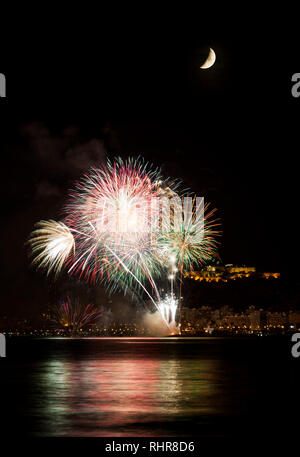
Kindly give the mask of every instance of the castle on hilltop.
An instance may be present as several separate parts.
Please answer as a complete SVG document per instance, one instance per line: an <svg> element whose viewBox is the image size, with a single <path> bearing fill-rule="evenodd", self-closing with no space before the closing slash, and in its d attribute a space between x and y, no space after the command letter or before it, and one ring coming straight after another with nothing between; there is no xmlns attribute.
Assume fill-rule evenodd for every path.
<svg viewBox="0 0 300 457"><path fill-rule="evenodd" d="M241 266L235 266L232 264L227 264L223 266L219 265L207 266L199 271L190 271L185 273L184 277L194 279L195 281L218 282L226 282L231 280L235 280L243 278L258 278L269 279L271 278L276 279L280 278L280 273L276 272L257 272L255 267Z"/></svg>

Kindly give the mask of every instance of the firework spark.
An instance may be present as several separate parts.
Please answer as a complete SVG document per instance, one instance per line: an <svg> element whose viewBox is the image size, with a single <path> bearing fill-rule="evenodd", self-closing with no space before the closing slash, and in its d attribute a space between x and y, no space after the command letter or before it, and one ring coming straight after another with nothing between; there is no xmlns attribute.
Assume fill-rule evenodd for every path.
<svg viewBox="0 0 300 457"><path fill-rule="evenodd" d="M66 217L65 222L69 227L75 239L76 253L74 257L68 261L68 272L79 276L94 283L103 280L111 290L124 289L137 289L137 285L144 284L149 281L153 290L158 293L153 277L161 274L162 266L157 243L157 237L152 225L154 219L159 219L159 205L154 203L161 198L162 183L159 171L146 164L140 159L134 161L129 159L125 162L118 158L114 163L108 162L108 165L99 169L93 169L76 187L66 208Z"/></svg>
<svg viewBox="0 0 300 457"><path fill-rule="evenodd" d="M175 294L169 294L171 295L167 295L159 302L158 303L158 308L161 316L164 321L172 334L180 333L179 329L177 328L176 321L176 317L178 306L178 299L173 295Z"/></svg>
<svg viewBox="0 0 300 457"><path fill-rule="evenodd" d="M54 318L52 320L59 328L67 330L70 334L75 334L91 325L94 325L95 323L100 317L102 313L95 305L91 304L85 305L81 305L77 300L73 305L68 296L67 300L59 302L53 309Z"/></svg>
<svg viewBox="0 0 300 457"><path fill-rule="evenodd" d="M216 237L220 234L216 228L219 224L217 220L213 218L215 210L208 211L209 203L202 208L201 207L197 216L192 212L187 216L183 215L182 220L176 230L172 229L167 231L163 231L159 239L159 243L162 253L169 257L172 264L177 265L180 270L186 269L190 270L210 260L216 253L218 243Z"/></svg>
<svg viewBox="0 0 300 457"><path fill-rule="evenodd" d="M75 248L73 236L68 227L62 222L58 222L51 220L47 221L41 221L36 224L36 229L31 234L29 241L33 256L33 264L36 264L40 268L45 268L48 274L53 270L57 276L59 274L67 258L71 252Z"/></svg>

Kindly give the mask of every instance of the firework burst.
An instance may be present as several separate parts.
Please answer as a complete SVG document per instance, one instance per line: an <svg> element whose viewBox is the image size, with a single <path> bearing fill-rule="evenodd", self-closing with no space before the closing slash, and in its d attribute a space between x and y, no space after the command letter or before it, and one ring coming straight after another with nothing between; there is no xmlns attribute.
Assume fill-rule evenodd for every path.
<svg viewBox="0 0 300 457"><path fill-rule="evenodd" d="M202 206L195 211L187 212L184 204L185 194L179 191L179 183L168 180L163 180L159 169L155 169L140 158L124 160L119 158L112 162L108 161L106 165L96 169L91 169L76 185L64 210L65 217L62 222L44 221L39 222L29 241L31 246L35 264L46 269L49 274L52 270L57 275L64 266L68 273L95 284L101 282L112 292L119 290L130 291L141 297L146 295L164 316L167 305L171 314L175 312L175 282L179 272L181 285L183 269L192 269L208 261L215 255L217 248L217 221L213 219L215 210L210 211L208 205ZM171 295L162 300L156 283L157 278L168 276L171 282ZM193 208L197 207L197 199L189 197ZM65 317L70 305L65 304ZM163 317L166 323L170 324L169 320ZM181 297L180 285L179 308Z"/></svg>
<svg viewBox="0 0 300 457"><path fill-rule="evenodd" d="M159 219L159 205L155 204L161 197L163 183L159 170L153 169L141 159L133 160L129 159L125 162L121 159L117 159L114 163L108 162L108 165L99 169L94 169L78 183L66 208L66 214L65 222L69 227L75 239L76 253L73 258L68 259L68 272L92 282L104 281L112 291L128 288L136 290L148 280L153 289L157 292L153 277L160 275L162 268L157 242L157 235L152 226L152 222Z"/></svg>
<svg viewBox="0 0 300 457"><path fill-rule="evenodd" d="M67 330L70 334L75 334L85 329L89 326L94 324L100 317L102 313L95 305L91 304L85 305L81 305L77 300L73 305L68 296L67 300L59 302L59 304L53 307L53 315L54 315L52 320L58 328Z"/></svg>
<svg viewBox="0 0 300 457"><path fill-rule="evenodd" d="M37 265L37 267L46 269L48 275L52 271L57 275L59 274L68 256L75 248L73 236L68 227L62 222L58 222L51 220L48 221L41 221L36 224L36 228L31 234L31 236L28 242L31 246L33 258L33 264Z"/></svg>
<svg viewBox="0 0 300 457"><path fill-rule="evenodd" d="M177 265L181 270L186 269L190 270L198 266L202 265L213 257L217 249L218 243L216 237L220 234L216 228L219 224L217 219L213 219L216 210L209 211L209 203L199 210L197 216L192 212L187 216L183 215L182 219L176 229L172 229L167 231L163 231L159 239L159 245L161 248L162 255L169 256L173 264Z"/></svg>

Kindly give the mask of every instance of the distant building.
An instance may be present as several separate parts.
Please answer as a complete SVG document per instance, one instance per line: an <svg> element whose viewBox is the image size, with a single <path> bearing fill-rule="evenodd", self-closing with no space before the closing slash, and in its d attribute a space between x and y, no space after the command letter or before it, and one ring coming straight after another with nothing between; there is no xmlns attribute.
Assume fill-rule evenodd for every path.
<svg viewBox="0 0 300 457"><path fill-rule="evenodd" d="M268 279L272 278L277 279L280 277L280 273L276 272L262 272L264 273L256 272L256 267L240 266L235 266L231 264L228 264L224 266L219 265L207 266L199 271L194 271L186 272L184 277L193 279L197 281L214 282L226 282L229 280L234 280L244 278L261 278Z"/></svg>
<svg viewBox="0 0 300 457"><path fill-rule="evenodd" d="M274 312L266 312L267 324L268 327L284 327L288 322L288 316L286 313Z"/></svg>
<svg viewBox="0 0 300 457"><path fill-rule="evenodd" d="M249 314L249 327L254 330L257 330L261 328L261 311L259 310L254 310L256 309L250 311Z"/></svg>
<svg viewBox="0 0 300 457"><path fill-rule="evenodd" d="M280 273L276 272L278 273L271 272L267 272L265 273L261 273L260 276L266 279L273 278L278 279L280 277Z"/></svg>
<svg viewBox="0 0 300 457"><path fill-rule="evenodd" d="M241 314L237 314L227 315L227 316L223 318L223 324L225 327L232 328L249 328L250 325L249 316L246 315L242 313Z"/></svg>

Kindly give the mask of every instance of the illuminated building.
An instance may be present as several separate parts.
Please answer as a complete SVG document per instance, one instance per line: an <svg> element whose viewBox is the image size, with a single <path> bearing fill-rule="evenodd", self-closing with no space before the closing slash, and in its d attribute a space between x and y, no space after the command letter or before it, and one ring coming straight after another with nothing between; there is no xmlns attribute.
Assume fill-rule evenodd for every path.
<svg viewBox="0 0 300 457"><path fill-rule="evenodd" d="M268 272L266 273L261 273L261 275L262 277L267 279L272 278L278 279L280 277L280 273Z"/></svg>
<svg viewBox="0 0 300 457"><path fill-rule="evenodd" d="M238 314L234 314L226 316L223 320L223 325L228 328L249 328L250 325L249 316L246 315L242 313Z"/></svg>
<svg viewBox="0 0 300 457"><path fill-rule="evenodd" d="M300 327L300 313L290 311L289 313L281 312L264 311L263 309L257 309L252 305L243 312L235 312L230 308L225 306L217 310L209 306L203 306L199 308L182 308L182 316L183 330L191 333L204 330L209 327L217 330L228 331L233 331L240 333L251 333L262 330L274 330L283 329L287 327L294 328Z"/></svg>
<svg viewBox="0 0 300 457"><path fill-rule="evenodd" d="M249 318L249 327L252 329L256 330L261 328L261 312L260 310L256 310L254 307L250 307L248 316Z"/></svg>
<svg viewBox="0 0 300 457"><path fill-rule="evenodd" d="M267 322L267 326L270 327L281 327L285 326L288 322L288 317L286 313L274 312L266 312Z"/></svg>
<svg viewBox="0 0 300 457"><path fill-rule="evenodd" d="M233 266L232 264L228 264L224 266L219 265L207 266L199 271L194 271L186 272L184 277L193 279L200 282L202 281L209 282L226 282L229 280L235 280L245 278L256 278L271 279L269 278L277 279L280 277L280 273L276 272L268 272L264 273L256 272L256 267L238 266Z"/></svg>

